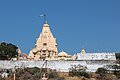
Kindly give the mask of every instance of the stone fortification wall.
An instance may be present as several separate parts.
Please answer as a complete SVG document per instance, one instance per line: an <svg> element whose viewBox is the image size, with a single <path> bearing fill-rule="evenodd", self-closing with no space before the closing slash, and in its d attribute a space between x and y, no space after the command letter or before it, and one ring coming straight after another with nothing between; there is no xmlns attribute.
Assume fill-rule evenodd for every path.
<svg viewBox="0 0 120 80"><path fill-rule="evenodd" d="M72 67L72 65L82 65L87 67L87 71L94 72L95 72L98 67L103 67L103 66L108 64L112 64L116 61L64 61L60 60L62 61L47 61L47 68L56 69L58 71L63 72L67 72L70 70L68 69ZM28 61L22 60L24 61L0 61L0 68L5 69L11 69L17 67L15 68L20 68L33 67L37 67L41 68L42 66L45 62L46 61Z"/></svg>

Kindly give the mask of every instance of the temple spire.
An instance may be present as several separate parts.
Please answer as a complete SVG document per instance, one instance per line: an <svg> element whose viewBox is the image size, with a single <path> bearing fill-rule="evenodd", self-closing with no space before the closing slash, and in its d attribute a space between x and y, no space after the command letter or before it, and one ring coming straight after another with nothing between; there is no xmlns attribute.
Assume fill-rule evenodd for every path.
<svg viewBox="0 0 120 80"><path fill-rule="evenodd" d="M49 25L46 20L46 15L41 15L39 16L44 18L44 23L42 27L42 30L39 37L36 42L35 47L36 48L33 48L30 52L28 56L29 59L40 60L50 60L55 57L52 56L56 56L58 53L57 45L56 40L53 35L50 29Z"/></svg>

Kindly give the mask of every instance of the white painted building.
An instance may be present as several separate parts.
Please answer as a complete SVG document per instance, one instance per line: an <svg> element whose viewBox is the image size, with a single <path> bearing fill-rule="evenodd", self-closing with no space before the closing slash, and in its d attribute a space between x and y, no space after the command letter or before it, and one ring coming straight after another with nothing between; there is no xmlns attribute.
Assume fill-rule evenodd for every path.
<svg viewBox="0 0 120 80"><path fill-rule="evenodd" d="M77 56L77 60L110 60L108 61L112 60L116 60L115 53L108 53L104 52L98 53L86 53L84 49L83 50L82 48L81 53L77 53L76 56Z"/></svg>

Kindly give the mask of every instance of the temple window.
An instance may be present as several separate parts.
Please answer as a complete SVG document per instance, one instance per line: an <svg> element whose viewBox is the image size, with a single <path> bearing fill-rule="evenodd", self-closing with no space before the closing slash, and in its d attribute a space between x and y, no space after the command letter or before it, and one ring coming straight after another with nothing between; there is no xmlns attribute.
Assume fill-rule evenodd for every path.
<svg viewBox="0 0 120 80"><path fill-rule="evenodd" d="M43 54L44 53L47 51L43 50Z"/></svg>
<svg viewBox="0 0 120 80"><path fill-rule="evenodd" d="M43 46L47 46L47 43L43 43Z"/></svg>

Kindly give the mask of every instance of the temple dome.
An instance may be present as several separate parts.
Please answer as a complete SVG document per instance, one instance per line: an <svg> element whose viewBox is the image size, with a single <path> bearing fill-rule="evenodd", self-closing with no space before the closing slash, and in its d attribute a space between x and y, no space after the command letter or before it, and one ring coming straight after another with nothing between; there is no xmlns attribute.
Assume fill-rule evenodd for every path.
<svg viewBox="0 0 120 80"><path fill-rule="evenodd" d="M61 57L66 56L67 56L69 55L65 52L63 51L59 53L58 56L63 56Z"/></svg>

